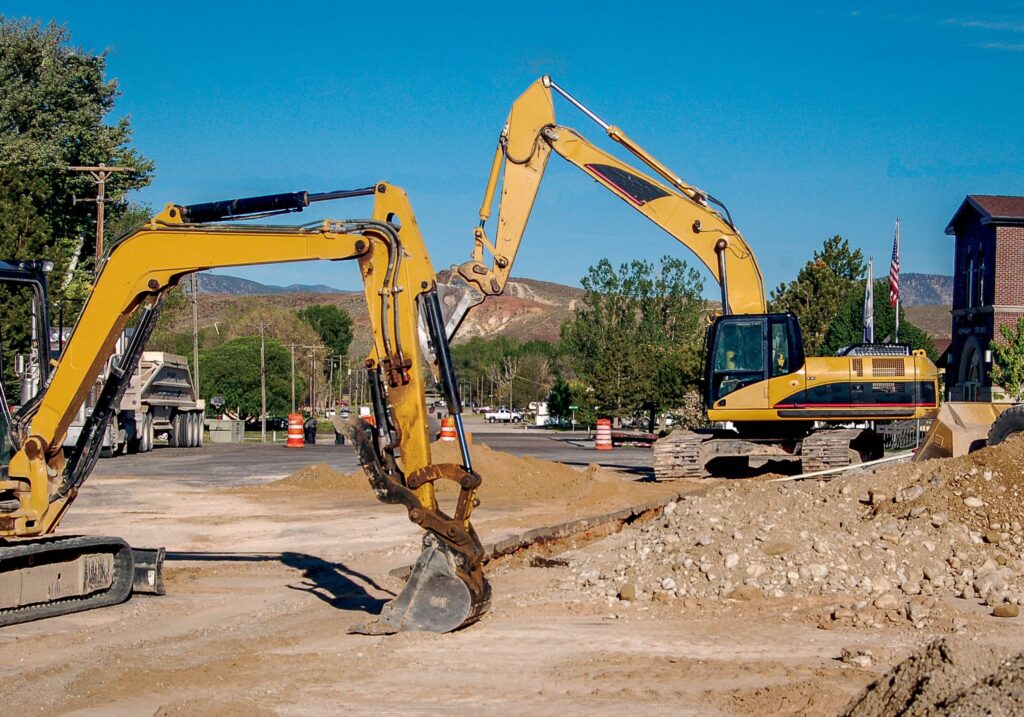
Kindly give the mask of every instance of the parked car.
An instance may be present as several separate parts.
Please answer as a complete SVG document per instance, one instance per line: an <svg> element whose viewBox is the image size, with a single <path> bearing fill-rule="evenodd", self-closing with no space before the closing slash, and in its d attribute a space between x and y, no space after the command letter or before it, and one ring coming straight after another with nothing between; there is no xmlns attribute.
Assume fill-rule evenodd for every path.
<svg viewBox="0 0 1024 717"><path fill-rule="evenodd" d="M286 418L268 416L266 419L266 429L269 431L278 431L287 430L288 422ZM245 424L245 429L249 431L257 431L261 430L261 422L259 418L247 420Z"/></svg>
<svg viewBox="0 0 1024 717"><path fill-rule="evenodd" d="M485 413L485 420L489 423L503 422L518 423L523 420L523 413L503 407L497 411Z"/></svg>

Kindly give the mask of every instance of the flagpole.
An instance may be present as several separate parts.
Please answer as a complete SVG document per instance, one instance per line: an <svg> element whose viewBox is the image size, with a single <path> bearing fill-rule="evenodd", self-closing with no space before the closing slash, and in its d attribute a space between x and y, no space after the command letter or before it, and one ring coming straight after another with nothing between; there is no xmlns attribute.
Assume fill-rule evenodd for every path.
<svg viewBox="0 0 1024 717"><path fill-rule="evenodd" d="M895 306L895 339L894 343L899 343L899 318L900 292L897 290ZM896 218L896 251L897 261L899 261L900 247L900 219Z"/></svg>

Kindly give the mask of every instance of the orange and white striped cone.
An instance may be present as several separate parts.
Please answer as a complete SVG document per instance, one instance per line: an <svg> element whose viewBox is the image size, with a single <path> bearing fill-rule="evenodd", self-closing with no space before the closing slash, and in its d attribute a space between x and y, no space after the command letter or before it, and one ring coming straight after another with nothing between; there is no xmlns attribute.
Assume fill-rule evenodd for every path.
<svg viewBox="0 0 1024 717"><path fill-rule="evenodd" d="M597 419L597 425L595 447L596 450L612 450L611 423L610 419Z"/></svg>
<svg viewBox="0 0 1024 717"><path fill-rule="evenodd" d="M304 447L303 417L301 414L288 414L288 423L286 447Z"/></svg>
<svg viewBox="0 0 1024 717"><path fill-rule="evenodd" d="M441 422L440 441L447 442L455 442L457 438L455 426L455 422L453 417L444 417Z"/></svg>

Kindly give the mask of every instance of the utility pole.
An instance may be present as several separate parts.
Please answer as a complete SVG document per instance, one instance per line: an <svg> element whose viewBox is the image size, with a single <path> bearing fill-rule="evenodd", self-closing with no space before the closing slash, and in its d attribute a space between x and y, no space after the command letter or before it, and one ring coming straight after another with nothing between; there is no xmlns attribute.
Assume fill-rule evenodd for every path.
<svg viewBox="0 0 1024 717"><path fill-rule="evenodd" d="M108 178L114 173L135 171L135 167L108 166L102 162L97 166L69 166L67 170L78 172L88 172L93 178L97 186L97 197L93 199L83 199L73 198L73 203L84 202L95 202L97 206L96 268L97 274L100 269L103 250L105 209L105 185Z"/></svg>
<svg viewBox="0 0 1024 717"><path fill-rule="evenodd" d="M266 444L266 388L265 349L265 331L269 324L263 321L256 323L256 327L259 331L260 335L260 367L261 401L261 443Z"/></svg>
<svg viewBox="0 0 1024 717"><path fill-rule="evenodd" d="M291 411L293 415L296 411L295 382L295 344L290 344L291 354Z"/></svg>
<svg viewBox="0 0 1024 717"><path fill-rule="evenodd" d="M197 400L200 395L199 366L199 336L197 295L198 291L198 280L197 273L191 273L191 295L193 330L193 384ZM262 349L262 340L261 342L261 351Z"/></svg>

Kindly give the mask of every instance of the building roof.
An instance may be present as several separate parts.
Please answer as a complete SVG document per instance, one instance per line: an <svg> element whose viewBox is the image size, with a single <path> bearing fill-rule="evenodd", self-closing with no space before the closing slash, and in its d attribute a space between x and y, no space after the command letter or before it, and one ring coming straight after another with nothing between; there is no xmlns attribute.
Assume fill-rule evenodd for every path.
<svg viewBox="0 0 1024 717"><path fill-rule="evenodd" d="M945 229L947 235L955 234L955 225L957 221L965 211L972 210L980 216L981 224L1010 225L1024 225L1024 196L988 195L967 195Z"/></svg>

